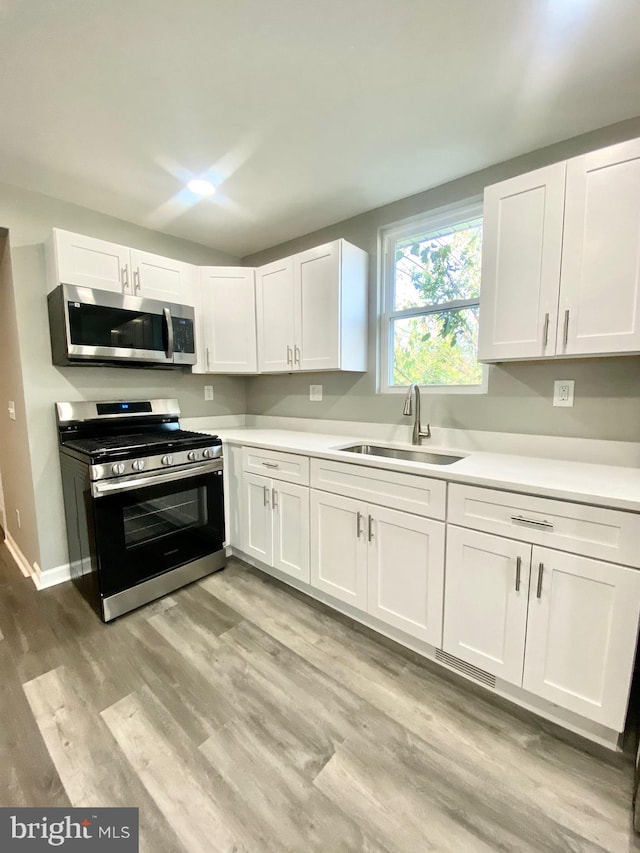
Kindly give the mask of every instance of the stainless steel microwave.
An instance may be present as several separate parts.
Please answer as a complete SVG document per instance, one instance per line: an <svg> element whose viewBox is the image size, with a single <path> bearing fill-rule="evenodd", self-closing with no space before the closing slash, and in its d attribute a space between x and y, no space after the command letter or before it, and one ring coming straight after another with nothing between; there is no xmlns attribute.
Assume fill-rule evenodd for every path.
<svg viewBox="0 0 640 853"><path fill-rule="evenodd" d="M192 307L83 287L61 284L48 295L48 303L53 362L57 365L85 365L94 364L148 367L178 367L195 363L195 315Z"/></svg>

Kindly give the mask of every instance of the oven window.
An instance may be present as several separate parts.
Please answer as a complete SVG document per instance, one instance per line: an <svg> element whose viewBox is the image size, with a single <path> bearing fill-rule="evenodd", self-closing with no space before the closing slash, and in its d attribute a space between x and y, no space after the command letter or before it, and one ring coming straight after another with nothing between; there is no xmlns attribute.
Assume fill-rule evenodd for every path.
<svg viewBox="0 0 640 853"><path fill-rule="evenodd" d="M125 507L123 513L125 548L131 550L185 530L205 527L208 521L207 512L206 487L202 486L167 495L140 501Z"/></svg>

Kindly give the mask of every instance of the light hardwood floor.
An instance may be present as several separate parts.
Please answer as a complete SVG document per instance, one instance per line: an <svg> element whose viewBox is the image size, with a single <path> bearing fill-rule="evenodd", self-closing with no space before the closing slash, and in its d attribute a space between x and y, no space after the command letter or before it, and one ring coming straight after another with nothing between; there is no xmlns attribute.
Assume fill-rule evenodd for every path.
<svg viewBox="0 0 640 853"><path fill-rule="evenodd" d="M150 853L240 851L386 851L392 853L503 851L640 851L631 827L632 763L599 759L557 737L534 718L518 716L404 651L239 563L105 627L68 583L37 594L30 581L22 578L2 545L0 555L0 804L40 806L139 806L142 850Z"/></svg>

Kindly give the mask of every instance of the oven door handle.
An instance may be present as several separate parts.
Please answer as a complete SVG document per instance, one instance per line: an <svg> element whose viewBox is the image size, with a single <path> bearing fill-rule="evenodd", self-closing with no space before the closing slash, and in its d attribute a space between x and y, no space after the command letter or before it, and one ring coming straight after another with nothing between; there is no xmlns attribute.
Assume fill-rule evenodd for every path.
<svg viewBox="0 0 640 853"><path fill-rule="evenodd" d="M148 487L181 480L222 470L223 466L223 460L216 460L211 462L165 473L150 474L142 477L117 478L117 481L99 481L91 484L92 497L97 498L120 493L134 489Z"/></svg>
<svg viewBox="0 0 640 853"><path fill-rule="evenodd" d="M167 306L163 308L164 319L166 324L167 334L167 347L166 354L167 358L172 359L174 354L174 334L172 318L170 310Z"/></svg>

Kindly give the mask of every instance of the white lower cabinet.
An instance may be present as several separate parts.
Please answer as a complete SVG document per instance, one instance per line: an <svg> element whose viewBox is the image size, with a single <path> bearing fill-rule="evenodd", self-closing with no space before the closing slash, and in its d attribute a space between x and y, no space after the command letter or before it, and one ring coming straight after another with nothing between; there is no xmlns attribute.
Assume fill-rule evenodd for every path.
<svg viewBox="0 0 640 853"><path fill-rule="evenodd" d="M309 583L309 487L281 481L244 472L244 517L243 550L260 561L304 582Z"/></svg>
<svg viewBox="0 0 640 853"><path fill-rule="evenodd" d="M339 495L311 490L311 585L429 644L440 646L442 633L442 602L444 575L444 524L408 513L384 508Z"/></svg>
<svg viewBox="0 0 640 853"><path fill-rule="evenodd" d="M640 609L640 571L449 525L447 545L443 646L445 651L559 706L616 731L623 730L633 666Z"/></svg>
<svg viewBox="0 0 640 853"><path fill-rule="evenodd" d="M311 490L311 585L361 610L367 610L367 552L364 525L366 521L367 503L333 494Z"/></svg>
<svg viewBox="0 0 640 853"><path fill-rule="evenodd" d="M511 683L521 685L524 653L530 567L531 545L449 525L447 532L446 586L444 612L443 650Z"/></svg>
<svg viewBox="0 0 640 853"><path fill-rule="evenodd" d="M533 546L523 683L523 688L554 703L618 731L623 730L635 654L640 606L640 571L535 546Z"/></svg>

